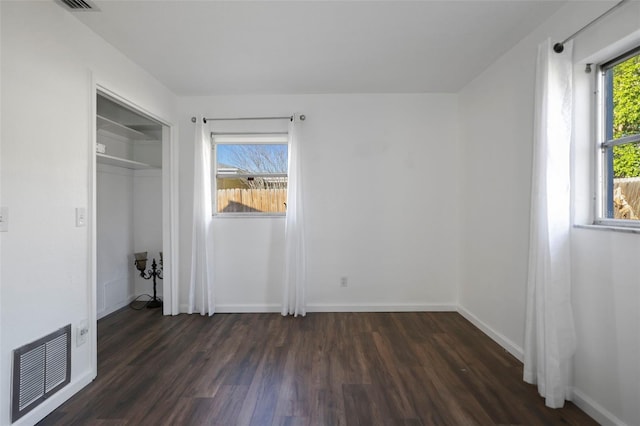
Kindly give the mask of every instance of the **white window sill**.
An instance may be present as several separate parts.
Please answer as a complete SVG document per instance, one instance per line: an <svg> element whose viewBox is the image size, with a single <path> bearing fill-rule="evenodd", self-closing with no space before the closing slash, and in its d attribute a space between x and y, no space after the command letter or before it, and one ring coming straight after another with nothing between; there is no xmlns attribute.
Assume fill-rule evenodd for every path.
<svg viewBox="0 0 640 426"><path fill-rule="evenodd" d="M268 219L277 218L284 218L287 216L284 214L272 213L217 213L213 215L213 219L224 219L228 218L237 219L241 218L242 219L263 219L270 218Z"/></svg>
<svg viewBox="0 0 640 426"><path fill-rule="evenodd" d="M600 231L609 231L627 233L636 234L640 234L640 227L631 227L619 226L600 224L574 224L573 226L576 228L593 230Z"/></svg>

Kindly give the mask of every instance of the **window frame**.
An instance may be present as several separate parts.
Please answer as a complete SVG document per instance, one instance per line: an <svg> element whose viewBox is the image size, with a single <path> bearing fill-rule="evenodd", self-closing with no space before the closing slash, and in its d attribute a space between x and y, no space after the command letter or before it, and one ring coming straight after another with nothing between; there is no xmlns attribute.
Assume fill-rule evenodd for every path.
<svg viewBox="0 0 640 426"><path fill-rule="evenodd" d="M286 217L286 212L218 212L217 199L217 180L220 174L218 172L218 145L287 145L287 153L290 148L288 142L288 132L210 132L212 153L211 162L212 213L214 217L231 217L254 218L277 217ZM287 173L242 173L224 176L238 179L249 178L266 178L270 177L279 178L283 177L287 179L287 191L288 189L288 177L289 159L287 154Z"/></svg>
<svg viewBox="0 0 640 426"><path fill-rule="evenodd" d="M595 145L596 153L596 163L594 204L594 225L629 228L640 228L640 220L626 219L616 219L608 216L613 204L614 179L613 174L613 159L609 160L609 156L613 156L613 147L616 146L640 143L640 133L615 138L609 133L613 118L613 102L612 77L609 82L607 72L619 64L640 54L640 45L597 65L595 76L595 93L596 141Z"/></svg>

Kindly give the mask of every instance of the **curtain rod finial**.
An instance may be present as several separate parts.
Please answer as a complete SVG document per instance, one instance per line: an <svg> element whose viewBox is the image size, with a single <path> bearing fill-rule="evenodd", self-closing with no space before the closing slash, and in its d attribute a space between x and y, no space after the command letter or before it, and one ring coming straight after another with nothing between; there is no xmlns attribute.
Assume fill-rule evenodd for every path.
<svg viewBox="0 0 640 426"><path fill-rule="evenodd" d="M564 47L563 43L557 42L559 43L554 44L553 48L554 52L558 53L562 53L564 49Z"/></svg>

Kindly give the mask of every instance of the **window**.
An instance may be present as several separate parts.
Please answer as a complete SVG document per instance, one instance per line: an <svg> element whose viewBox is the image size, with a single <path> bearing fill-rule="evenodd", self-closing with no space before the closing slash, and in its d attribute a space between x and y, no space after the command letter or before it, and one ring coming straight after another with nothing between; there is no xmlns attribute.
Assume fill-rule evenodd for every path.
<svg viewBox="0 0 640 426"><path fill-rule="evenodd" d="M599 202L596 223L629 226L640 226L640 55L640 47L600 66L598 92L601 96L599 104L600 127L599 152Z"/></svg>
<svg viewBox="0 0 640 426"><path fill-rule="evenodd" d="M254 215L266 214L284 215L286 211L288 173L288 139L286 133L259 134L217 134L212 134L214 145L214 166L213 171L215 176L213 201L215 214L231 214Z"/></svg>

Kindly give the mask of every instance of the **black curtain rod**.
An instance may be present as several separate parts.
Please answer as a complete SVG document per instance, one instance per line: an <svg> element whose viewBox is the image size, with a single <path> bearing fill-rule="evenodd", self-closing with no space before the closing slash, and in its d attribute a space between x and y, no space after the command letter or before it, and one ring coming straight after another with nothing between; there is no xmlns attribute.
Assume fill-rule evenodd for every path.
<svg viewBox="0 0 640 426"><path fill-rule="evenodd" d="M588 23L571 35L561 42L554 44L553 49L556 53L561 53L564 49L564 44L573 39L579 34L621 6L629 0L621 0L616 4L605 12Z"/></svg>
<svg viewBox="0 0 640 426"><path fill-rule="evenodd" d="M294 117L292 116L284 116L282 117L243 117L221 118L203 118L203 122L207 124L207 121L229 121L250 120L283 120L287 119L288 120L293 121Z"/></svg>
<svg viewBox="0 0 640 426"><path fill-rule="evenodd" d="M291 115L292 116L270 117L241 117L219 118L203 118L203 121L206 125L207 121L227 121L250 120L288 120L293 121L295 116ZM301 113L299 116L300 121L304 121L307 117ZM197 120L196 117L192 117L191 120L194 124Z"/></svg>

